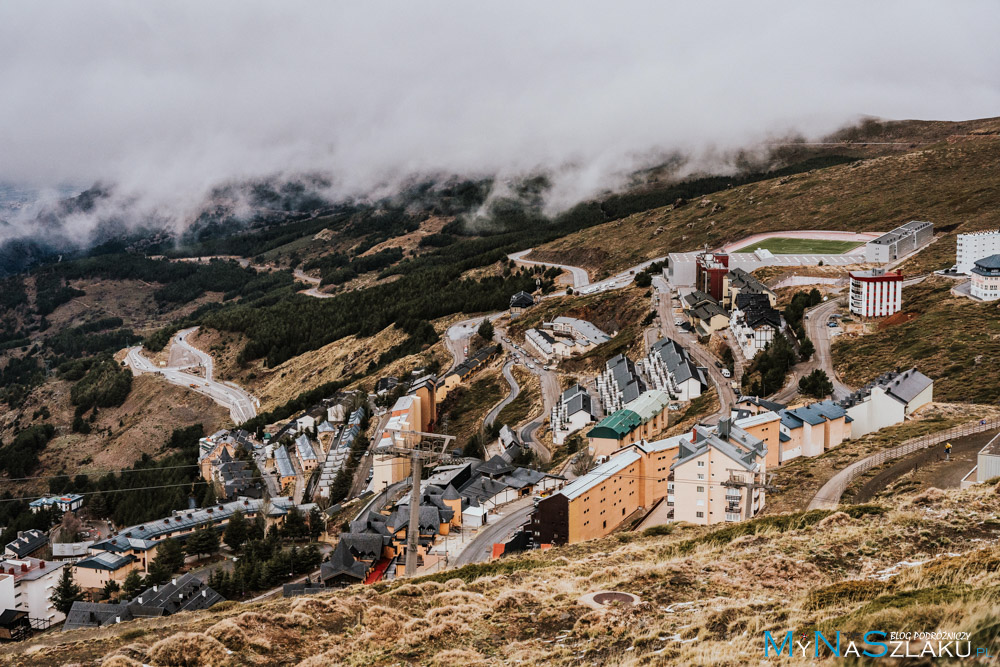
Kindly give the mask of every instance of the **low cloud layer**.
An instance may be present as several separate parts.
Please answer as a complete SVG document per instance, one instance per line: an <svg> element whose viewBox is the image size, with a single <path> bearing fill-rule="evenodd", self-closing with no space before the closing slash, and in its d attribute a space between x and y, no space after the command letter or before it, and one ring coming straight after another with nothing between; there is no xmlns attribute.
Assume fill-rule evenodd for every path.
<svg viewBox="0 0 1000 667"><path fill-rule="evenodd" d="M65 183L111 182L139 216L153 211L182 225L214 185L235 180L307 172L329 174L333 196L380 192L409 177L428 174L505 175L545 170L555 172L554 205L564 205L615 184L626 171L677 151L697 159L793 132L817 137L866 114L889 118L962 119L997 115L1000 108L1000 44L995 35L1000 9L996 3L867 2L811 3L498 3L260 2L249 0L156 3L98 1L0 4L0 181L47 188Z"/></svg>

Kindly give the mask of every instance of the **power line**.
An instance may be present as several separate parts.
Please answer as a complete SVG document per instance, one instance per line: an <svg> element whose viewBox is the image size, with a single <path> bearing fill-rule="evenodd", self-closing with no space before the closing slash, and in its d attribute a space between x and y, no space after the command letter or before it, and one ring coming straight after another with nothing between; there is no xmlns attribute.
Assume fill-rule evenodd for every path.
<svg viewBox="0 0 1000 667"><path fill-rule="evenodd" d="M147 472L157 470L166 470L199 467L199 464L190 464L186 465L162 467L120 469L100 470L93 470L86 472L79 473L73 476L84 475L88 476L100 474L106 474L140 472ZM18 481L27 481L43 479L51 479L63 477L71 477L67 474L62 474L58 475L49 475L25 477L13 478L6 478L5 481L13 482Z"/></svg>
<svg viewBox="0 0 1000 667"><path fill-rule="evenodd" d="M159 489L191 486L199 484L207 484L210 482L200 479L192 481L178 484L152 486L130 487L122 489L114 489L106 491L97 491L78 493L77 495L87 496L105 493L125 492L130 491ZM6 498L0 499L0 503L9 502L16 502L30 500L34 500L48 497L52 494L41 496L31 496L12 498Z"/></svg>

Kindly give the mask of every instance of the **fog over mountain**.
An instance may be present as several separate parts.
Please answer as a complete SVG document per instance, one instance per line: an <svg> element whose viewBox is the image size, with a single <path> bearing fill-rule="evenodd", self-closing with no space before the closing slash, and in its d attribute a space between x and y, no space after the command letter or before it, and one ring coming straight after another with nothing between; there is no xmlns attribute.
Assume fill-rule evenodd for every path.
<svg viewBox="0 0 1000 667"><path fill-rule="evenodd" d="M629 171L679 153L689 158L689 167L723 167L728 152L794 133L817 137L868 114L886 118L960 119L996 115L1000 106L1000 42L995 37L1000 5L990 2L948 4L927 2L751 3L414 3L233 1L145 3L98 1L0 4L0 182L45 189L68 183L107 183L113 195L64 222L72 238L84 243L97 223L112 218L122 225L155 222L178 230L189 222L215 186L249 179L320 174L328 198L385 193L410 178L439 174L478 176L552 173L549 207L556 210L620 183ZM35 231L33 218L11 213L0 240Z"/></svg>

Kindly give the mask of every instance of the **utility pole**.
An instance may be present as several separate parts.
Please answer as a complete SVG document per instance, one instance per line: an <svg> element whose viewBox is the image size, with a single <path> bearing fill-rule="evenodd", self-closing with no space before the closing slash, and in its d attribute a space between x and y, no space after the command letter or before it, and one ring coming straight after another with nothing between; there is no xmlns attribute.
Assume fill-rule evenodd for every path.
<svg viewBox="0 0 1000 667"><path fill-rule="evenodd" d="M455 436L400 429L389 429L393 444L386 448L387 452L410 458L411 470L411 488L410 515L407 530L407 547L405 563L406 576L416 575L419 540L419 524L421 495L420 486L423 465L425 461L430 465L449 462L455 458L447 451L449 443L455 440Z"/></svg>

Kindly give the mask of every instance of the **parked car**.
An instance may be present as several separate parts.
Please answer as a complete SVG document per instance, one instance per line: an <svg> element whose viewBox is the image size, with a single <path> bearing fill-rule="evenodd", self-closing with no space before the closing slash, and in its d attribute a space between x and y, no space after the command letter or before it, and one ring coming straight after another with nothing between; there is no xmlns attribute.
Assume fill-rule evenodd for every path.
<svg viewBox="0 0 1000 667"><path fill-rule="evenodd" d="M829 321L827 325L829 327L834 328L838 326L838 323L834 321Z"/></svg>
<svg viewBox="0 0 1000 667"><path fill-rule="evenodd" d="M717 368L722 369L723 367L723 365L721 361L716 360L715 362L714 362Z"/></svg>
<svg viewBox="0 0 1000 667"><path fill-rule="evenodd" d="M721 372L724 378L730 378L732 374L728 368L722 368Z"/></svg>

